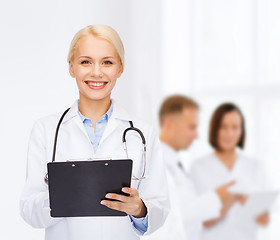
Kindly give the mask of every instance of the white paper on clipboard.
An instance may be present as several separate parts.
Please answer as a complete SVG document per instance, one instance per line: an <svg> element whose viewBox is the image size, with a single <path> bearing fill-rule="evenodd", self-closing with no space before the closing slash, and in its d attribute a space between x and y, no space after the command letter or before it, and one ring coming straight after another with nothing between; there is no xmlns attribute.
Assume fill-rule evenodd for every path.
<svg viewBox="0 0 280 240"><path fill-rule="evenodd" d="M279 192L280 191L261 191L263 192L258 192L252 193L250 194L248 199L244 205L240 208L238 213L236 216L237 223L240 227L248 229L248 228L252 228L255 224L255 220L257 217L270 209L278 196Z"/></svg>

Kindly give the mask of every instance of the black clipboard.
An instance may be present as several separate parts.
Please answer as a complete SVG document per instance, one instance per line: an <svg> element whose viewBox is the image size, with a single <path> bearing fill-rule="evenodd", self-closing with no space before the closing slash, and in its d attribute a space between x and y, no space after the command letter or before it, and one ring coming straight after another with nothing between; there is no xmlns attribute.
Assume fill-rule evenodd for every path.
<svg viewBox="0 0 280 240"><path fill-rule="evenodd" d="M51 214L52 217L72 217L95 216L127 216L125 212L114 210L100 204L101 201L104 200L107 193L114 193L127 195L120 190L124 187L130 187L132 170L132 165L133 163L131 159L122 159L120 160L108 160L84 161L51 162L47 164L48 171L49 191Z"/></svg>

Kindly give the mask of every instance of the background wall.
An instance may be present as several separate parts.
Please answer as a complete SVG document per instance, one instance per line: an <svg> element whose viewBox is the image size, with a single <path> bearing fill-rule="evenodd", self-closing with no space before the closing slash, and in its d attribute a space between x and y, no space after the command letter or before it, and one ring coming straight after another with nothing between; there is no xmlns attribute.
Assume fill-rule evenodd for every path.
<svg viewBox="0 0 280 240"><path fill-rule="evenodd" d="M162 74L164 96L178 92L191 96L199 102L201 107L199 137L187 152L182 152L182 158L187 170L191 163L212 150L208 143L208 130L210 118L215 108L223 102L233 102L239 105L245 116L247 133L245 150L246 154L254 159L262 162L265 167L266 177L263 184L269 189L280 189L280 179L279 174L280 168L279 157L280 114L278 110L280 105L280 19L279 15L280 5L279 0L230 0L226 1L220 0L179 0L175 1L165 1L163 7L163 56L164 61ZM261 230L259 234L259 239L271 240L280 238L279 224L280 218L280 198L271 215L271 222L268 228Z"/></svg>
<svg viewBox="0 0 280 240"><path fill-rule="evenodd" d="M78 30L87 25L97 23L108 24L118 31L124 43L126 52L126 66L124 74L119 80L113 94L114 98L136 115L157 126L157 113L159 104L165 96L175 93L187 94L195 98L201 105L201 118L200 137L193 145L188 153L182 151L182 158L189 160L184 162L187 168L194 159L211 151L207 141L207 133L209 118L215 107L223 101L233 101L240 105L245 114L248 131L248 138L245 153L266 163L269 178L267 183L270 187L279 188L279 155L280 115L278 109L280 105L280 49L278 45L280 38L279 2L275 0L159 0L118 0L46 1L27 0L23 1L13 0L0 4L0 24L1 28L0 49L0 77L1 81L0 100L2 115L0 126L0 139L2 159L0 188L2 193L0 210L1 224L0 239L7 240L22 238L31 240L43 239L43 230L36 230L27 225L19 215L18 200L24 184L27 146L31 127L36 119L65 109L70 106L78 96L75 80L69 76L66 58L71 39ZM260 234L260 239L271 240L279 239L280 233L276 223L280 221L279 212L276 207L270 227Z"/></svg>

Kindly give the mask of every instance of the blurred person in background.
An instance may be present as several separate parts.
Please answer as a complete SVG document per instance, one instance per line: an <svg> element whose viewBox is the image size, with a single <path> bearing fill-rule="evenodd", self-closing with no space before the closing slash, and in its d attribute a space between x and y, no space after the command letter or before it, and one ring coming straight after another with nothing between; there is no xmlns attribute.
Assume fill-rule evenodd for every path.
<svg viewBox="0 0 280 240"><path fill-rule="evenodd" d="M227 188L234 183L231 183L219 186L214 190L212 190L198 197L193 182L187 172L185 172L179 158L178 151L187 149L197 137L198 113L198 104L190 98L179 95L174 95L167 98L162 104L159 115L161 128L161 132L160 136L162 147L167 177L171 208L170 213L164 225L157 231L153 234L144 238L151 240L177 239L181 240L186 239L195 240L200 239L200 235L202 228L202 222L220 216L220 211L225 204L232 201L233 195L228 192Z"/></svg>
<svg viewBox="0 0 280 240"><path fill-rule="evenodd" d="M221 185L233 180L247 186L252 189L257 189L261 190L262 182L262 172L260 166L257 161L252 160L246 157L239 149L243 149L245 142L245 121L241 110L235 105L231 103L226 103L219 106L215 111L210 122L209 141L211 145L214 149L213 153L194 162L192 167L191 174L197 189L200 194L204 194ZM220 217L209 220L204 222L204 227L202 235L202 240L252 240L256 239L256 235L258 226L266 226L269 222L269 213L266 212L256 218L252 224L253 228L245 228L238 225L237 220L238 213L242 210L242 206L248 198L248 195L239 195L234 196L231 202L224 206Z"/></svg>

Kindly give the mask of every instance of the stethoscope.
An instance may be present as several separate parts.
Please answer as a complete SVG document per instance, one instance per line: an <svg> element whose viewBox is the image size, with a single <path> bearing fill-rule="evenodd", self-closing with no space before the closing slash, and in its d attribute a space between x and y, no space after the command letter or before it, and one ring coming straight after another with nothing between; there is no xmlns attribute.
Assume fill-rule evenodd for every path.
<svg viewBox="0 0 280 240"><path fill-rule="evenodd" d="M130 127L124 130L122 138L123 146L124 150L126 154L127 159L129 158L128 155L128 153L126 141L126 135L128 131L135 131L140 135L142 142L143 150L142 150L143 170L141 177L137 177L133 175L132 180L142 180L146 178L145 174L146 172L146 141L144 136L141 130L137 128L134 127L132 121L129 121L130 125ZM55 162L56 151L57 141L59 129L63 119L66 114L70 109L69 107L62 115L57 125L56 132L55 131L54 145L53 149L52 162ZM48 174L46 174L44 178L45 183L48 184Z"/></svg>

